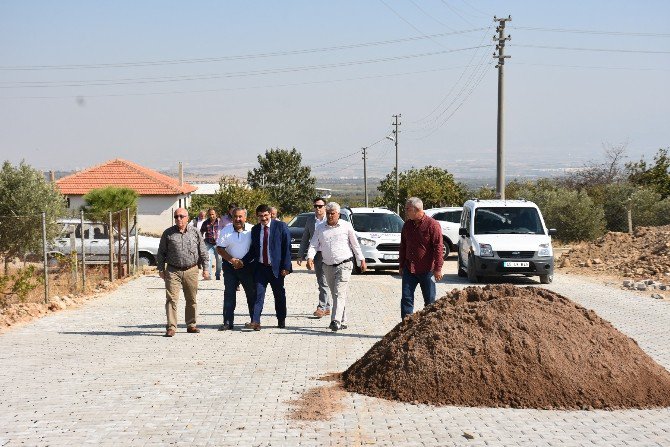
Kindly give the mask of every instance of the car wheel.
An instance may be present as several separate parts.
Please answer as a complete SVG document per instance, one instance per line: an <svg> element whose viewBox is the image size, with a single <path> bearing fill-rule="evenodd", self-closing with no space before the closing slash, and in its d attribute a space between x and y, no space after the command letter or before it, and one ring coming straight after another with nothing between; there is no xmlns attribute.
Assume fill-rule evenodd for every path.
<svg viewBox="0 0 670 447"><path fill-rule="evenodd" d="M143 267L152 265L152 261L149 257L144 255L140 255L138 259L138 266Z"/></svg>
<svg viewBox="0 0 670 447"><path fill-rule="evenodd" d="M457 263L457 271L458 277L465 277L467 276L467 272L463 269L462 265L462 261L459 253Z"/></svg>
<svg viewBox="0 0 670 447"><path fill-rule="evenodd" d="M443 259L446 261L450 253L449 244L449 243L447 239L444 239L443 242Z"/></svg>
<svg viewBox="0 0 670 447"><path fill-rule="evenodd" d="M549 284L553 282L553 274L548 274L546 275L540 275L540 280L541 284Z"/></svg>
<svg viewBox="0 0 670 447"><path fill-rule="evenodd" d="M477 283L481 278L482 277L476 275L475 272L475 267L474 260L469 254L468 259L468 265L467 274L468 280L472 283Z"/></svg>

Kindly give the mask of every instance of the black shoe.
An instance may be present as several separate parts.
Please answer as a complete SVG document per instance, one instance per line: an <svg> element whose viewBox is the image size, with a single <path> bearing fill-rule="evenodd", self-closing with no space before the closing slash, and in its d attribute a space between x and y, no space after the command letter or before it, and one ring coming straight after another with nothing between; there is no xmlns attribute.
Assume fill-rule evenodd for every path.
<svg viewBox="0 0 670 447"><path fill-rule="evenodd" d="M285 320L278 320L278 328L283 328L287 327L285 325Z"/></svg>
<svg viewBox="0 0 670 447"><path fill-rule="evenodd" d="M233 326L234 327L232 323L225 322L217 329L220 331L222 331L233 330Z"/></svg>
<svg viewBox="0 0 670 447"><path fill-rule="evenodd" d="M345 323L341 323L340 328L342 330L349 328L347 327L349 326Z"/></svg>
<svg viewBox="0 0 670 447"><path fill-rule="evenodd" d="M337 320L333 320L330 325L329 328L334 332L339 331L337 330L341 329L341 324Z"/></svg>

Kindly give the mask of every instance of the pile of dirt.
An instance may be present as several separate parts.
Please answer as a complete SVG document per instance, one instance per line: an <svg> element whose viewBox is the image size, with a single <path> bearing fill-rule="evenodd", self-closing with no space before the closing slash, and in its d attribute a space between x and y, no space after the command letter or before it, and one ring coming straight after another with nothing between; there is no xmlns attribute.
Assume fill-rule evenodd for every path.
<svg viewBox="0 0 670 447"><path fill-rule="evenodd" d="M630 339L594 313L555 293L541 288L523 288L510 285L490 285L483 288L473 287L452 291L446 296L400 323L342 375L346 390L377 397L408 402L444 405L532 408L589 409L645 408L670 406L670 373L656 363Z"/></svg>
<svg viewBox="0 0 670 447"><path fill-rule="evenodd" d="M582 243L573 247L569 252L560 257L559 268L566 269L587 270L593 272L605 272L614 275L637 279L653 279L663 282L670 281L670 225L655 227L638 227L632 235L626 233L610 232L592 243Z"/></svg>

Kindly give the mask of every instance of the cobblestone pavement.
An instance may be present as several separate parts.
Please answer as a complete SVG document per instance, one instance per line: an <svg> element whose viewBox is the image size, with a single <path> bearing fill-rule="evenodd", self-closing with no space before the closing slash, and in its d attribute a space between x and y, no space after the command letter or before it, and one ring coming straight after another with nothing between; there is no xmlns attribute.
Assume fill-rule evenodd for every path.
<svg viewBox="0 0 670 447"><path fill-rule="evenodd" d="M187 334L183 325L173 339L164 338L164 289L158 276L140 278L78 309L60 312L0 335L1 378L0 446L80 446L84 445L123 446L207 445L214 446L335 446L556 445L560 446L587 445L620 446L637 445L670 445L670 409L617 411L551 411L430 406L399 403L348 393L343 399L344 410L327 421L301 422L288 419L289 402L311 388L326 384L317 379L325 373L343 371L399 322L399 276L386 273L353 277L349 293L350 327L334 335L327 329L328 321L310 318L316 304L315 278L300 268L287 279L289 310L286 329L278 329L273 315L265 316L261 332L220 332L223 281L201 282L198 311L201 334ZM558 275L550 288L594 310L639 342L640 346L665 368L670 368L670 345L667 338L670 322L670 304L572 276ZM467 283L450 273L438 287L438 295ZM247 318L239 311L236 323L241 325ZM537 285L535 281L523 278L519 283ZM180 322L183 318L183 297L180 301ZM449 263L448 272L456 269Z"/></svg>

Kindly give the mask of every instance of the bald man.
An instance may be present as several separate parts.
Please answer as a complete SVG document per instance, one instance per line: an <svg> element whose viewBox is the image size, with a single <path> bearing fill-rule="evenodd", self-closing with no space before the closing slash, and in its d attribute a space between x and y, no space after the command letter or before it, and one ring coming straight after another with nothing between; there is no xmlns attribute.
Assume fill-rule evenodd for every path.
<svg viewBox="0 0 670 447"><path fill-rule="evenodd" d="M196 323L197 307L198 269L203 268L203 279L209 279L209 272L204 268L209 259L207 249L201 234L194 226L188 225L188 214L185 208L178 208L174 213L175 225L168 228L162 234L157 255L157 267L161 278L165 281L166 293L166 309L167 321L165 337L174 337L177 326L177 305L180 289L183 289L186 301L185 316L188 333L199 333Z"/></svg>

